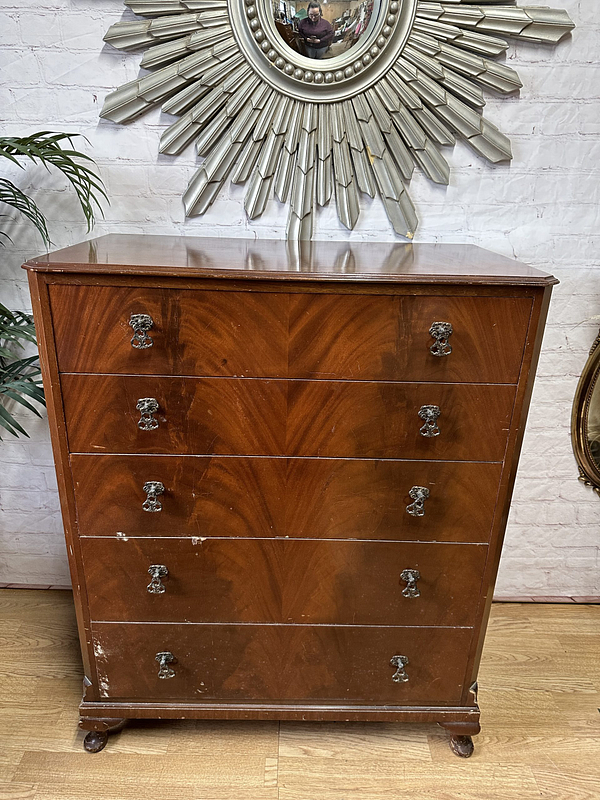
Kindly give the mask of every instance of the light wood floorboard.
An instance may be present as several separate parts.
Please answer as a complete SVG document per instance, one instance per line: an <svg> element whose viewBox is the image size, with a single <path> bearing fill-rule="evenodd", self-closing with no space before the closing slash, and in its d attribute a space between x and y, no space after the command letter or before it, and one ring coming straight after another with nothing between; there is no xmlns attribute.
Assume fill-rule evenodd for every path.
<svg viewBox="0 0 600 800"><path fill-rule="evenodd" d="M70 592L0 589L0 800L146 800L150 797L178 800L432 800L600 800L600 606L582 605L500 604L494 605L480 672L481 734L475 738L475 755L469 760L458 759L448 748L448 737L438 726L373 723L302 723L199 721L134 721L121 733L110 737L107 748L95 756L82 750L83 733L77 728L82 672Z"/></svg>

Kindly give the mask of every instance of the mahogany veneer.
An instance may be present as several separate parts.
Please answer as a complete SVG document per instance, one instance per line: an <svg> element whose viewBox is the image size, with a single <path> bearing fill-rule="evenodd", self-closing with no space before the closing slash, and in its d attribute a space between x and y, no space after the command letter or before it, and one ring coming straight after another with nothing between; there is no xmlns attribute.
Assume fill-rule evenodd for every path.
<svg viewBox="0 0 600 800"><path fill-rule="evenodd" d="M489 542L502 465L490 463L360 459L219 457L193 456L91 455L72 454L70 460L78 512L78 529L81 536L115 536L118 530L128 537L184 535L188 536L279 537L476 542ZM144 513L142 506L147 496L142 489L147 480L160 481L164 487L161 513ZM413 501L409 494L413 484L427 488L430 494L420 518L406 512Z"/></svg>
<svg viewBox="0 0 600 800"><path fill-rule="evenodd" d="M92 626L101 699L124 700L187 701L191 700L264 702L265 698L276 698L281 702L397 705L448 706L459 705L463 693L465 662L463 654L469 647L473 631L465 628L423 628L343 626L318 625L312 626L153 624L93 622ZM157 650L169 650L177 654L177 661L172 663L180 679L158 681L153 673L140 668L140 664L153 663ZM410 681L397 684L390 679L396 670L390 664L389 654L399 648L406 653L412 666Z"/></svg>
<svg viewBox="0 0 600 800"><path fill-rule="evenodd" d="M501 461L505 452L516 387L507 385L299 381L248 379L65 375L61 378L70 452L247 455L353 458L390 458ZM421 406L435 403L442 410L438 425L444 435L426 438L419 433L424 421L418 417ZM139 398L156 398L158 427L150 432L139 428L140 413L136 408Z"/></svg>
<svg viewBox="0 0 600 800"><path fill-rule="evenodd" d="M82 538L82 556L90 598L91 618L99 620L154 622L267 622L271 623L377 625L472 626L476 608L463 602L465 596L478 596L488 546L469 544L448 544L281 539L153 538ZM148 594L148 564L167 564L170 572L163 578L164 594ZM399 577L405 568L420 570L419 599L402 595L408 584Z"/></svg>
<svg viewBox="0 0 600 800"><path fill-rule="evenodd" d="M476 248L461 246L305 243L296 248L285 243L111 235L28 262L84 663L85 692L80 711L88 749L96 752L127 718L338 719L437 721L452 733L456 753L470 755L467 738L480 730L475 682L553 277ZM428 405L439 406L438 427L428 430L418 412ZM143 398L157 401L142 425ZM447 341L431 325L452 323ZM133 315L149 315L145 330Z"/></svg>
<svg viewBox="0 0 600 800"><path fill-rule="evenodd" d="M63 286L49 288L55 320L58 361L62 372L80 372L329 379L498 383L517 383L522 357L522 345L533 306L529 298L331 295L231 292L226 296L205 291L181 291L165 289ZM123 351L122 341L131 330L120 312L124 307L149 313L154 322L152 359L142 350ZM434 322L444 316L452 319L457 338L452 360L435 363L427 350L432 341L424 321ZM235 318L230 315L234 303Z"/></svg>

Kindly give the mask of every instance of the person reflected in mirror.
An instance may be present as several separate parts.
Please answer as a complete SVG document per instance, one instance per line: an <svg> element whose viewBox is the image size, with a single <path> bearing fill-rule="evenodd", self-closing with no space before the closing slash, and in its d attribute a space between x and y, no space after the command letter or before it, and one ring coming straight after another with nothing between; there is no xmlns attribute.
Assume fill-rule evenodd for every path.
<svg viewBox="0 0 600 800"><path fill-rule="evenodd" d="M307 16L298 23L298 31L304 42L307 54L309 58L318 59L323 59L333 39L334 33L332 25L322 17L322 11L320 3L315 0L310 0L307 9Z"/></svg>

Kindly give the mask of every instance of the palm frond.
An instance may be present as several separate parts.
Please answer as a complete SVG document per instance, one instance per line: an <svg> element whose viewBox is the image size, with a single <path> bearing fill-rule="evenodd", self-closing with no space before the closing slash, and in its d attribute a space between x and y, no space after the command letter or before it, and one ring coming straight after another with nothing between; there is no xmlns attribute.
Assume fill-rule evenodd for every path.
<svg viewBox="0 0 600 800"><path fill-rule="evenodd" d="M73 138L81 134L58 133L43 131L24 137L0 137L0 157L4 157L22 167L19 157L25 157L35 163L42 163L48 170L51 166L56 168L69 180L77 195L89 232L95 221L95 211L96 207L102 214L101 199L109 200L102 181L86 163L95 164L92 158L74 149ZM47 246L50 242L45 219L35 203L8 181L3 179L12 189L6 188L8 200L3 196L0 188L0 200L24 213L36 226ZM67 149L61 145L66 141L71 146ZM17 206L15 192L19 193ZM23 198L27 199L28 203L24 202Z"/></svg>
<svg viewBox="0 0 600 800"><path fill-rule="evenodd" d="M35 331L32 317L24 312L10 310L0 303L0 426L15 436L27 433L5 406L6 400L14 401L40 417L40 411L29 401L32 400L41 405L45 405L44 391L41 380L41 372L37 354L23 358L15 358L14 348L23 348L22 340L36 344Z"/></svg>
<svg viewBox="0 0 600 800"><path fill-rule="evenodd" d="M15 342L20 348L22 346L19 340L23 339L32 343L36 344L35 328L32 316L24 312L16 311L11 311L0 302L0 342Z"/></svg>
<svg viewBox="0 0 600 800"><path fill-rule="evenodd" d="M45 218L36 203L10 181L5 178L0 178L0 202L1 202L19 211L32 222L42 237L47 247L51 244Z"/></svg>
<svg viewBox="0 0 600 800"><path fill-rule="evenodd" d="M25 430L3 406L0 402L0 426L4 428L14 436L17 437L21 433L29 438L29 436ZM3 439L0 435L0 441Z"/></svg>

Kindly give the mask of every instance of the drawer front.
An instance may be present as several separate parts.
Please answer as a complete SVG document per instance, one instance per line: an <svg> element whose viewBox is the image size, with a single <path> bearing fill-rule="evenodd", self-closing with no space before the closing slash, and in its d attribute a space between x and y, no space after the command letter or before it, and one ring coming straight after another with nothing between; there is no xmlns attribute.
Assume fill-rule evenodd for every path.
<svg viewBox="0 0 600 800"><path fill-rule="evenodd" d="M503 460L516 388L506 385L375 383L340 381L295 381L215 378L210 379L77 375L61 376L70 450L76 452L315 456L320 457L433 459L493 461ZM425 425L418 412L426 404L440 407L439 434L429 439L420 432ZM153 430L140 430L142 412L137 410L142 398L153 398L159 409L151 418Z"/></svg>
<svg viewBox="0 0 600 800"><path fill-rule="evenodd" d="M471 629L334 626L220 625L108 623L93 623L92 629L101 698L155 702L174 700L193 702L222 701L305 702L346 704L427 705L453 706L460 703L472 633ZM156 654L169 651L177 661L170 665L175 674L170 679L159 679ZM398 654L407 657L406 682L392 680L397 669L389 661Z"/></svg>
<svg viewBox="0 0 600 800"><path fill-rule="evenodd" d="M309 294L158 289L54 285L50 289L60 371L69 372L194 375L367 380L517 383L532 303L531 298ZM434 356L430 349L435 343L429 331L433 322L448 321L454 329L449 341L453 352L443 357ZM129 323L132 314L148 314L154 324L147 334L153 345L138 350L132 344L133 330Z"/></svg>
<svg viewBox="0 0 600 800"><path fill-rule="evenodd" d="M75 491L79 534L115 536L118 531L128 536L277 537L483 542L489 539L502 465L490 463L229 457L169 456L72 455L71 462ZM160 511L143 511L149 495L143 488L149 482L160 482L165 490L157 497ZM413 487L425 488L430 494L420 507L409 494Z"/></svg>
<svg viewBox="0 0 600 800"><path fill-rule="evenodd" d="M404 296L308 295L295 295L290 302L290 326L289 377L306 378L344 378L356 380L517 383L532 305L531 298L420 296ZM447 356L434 356L430 349L436 344L429 331L433 322L449 322L454 330L449 339L451 351Z"/></svg>
<svg viewBox="0 0 600 800"><path fill-rule="evenodd" d="M91 618L100 621L217 622L383 625L443 625L472 626L477 606L469 599L478 596L487 552L486 545L361 542L344 541L171 538L83 538L81 542ZM155 568L152 582L148 570L153 564Z"/></svg>
<svg viewBox="0 0 600 800"><path fill-rule="evenodd" d="M59 366L61 372L212 375L219 376L285 376L287 365L288 297L282 294L244 292L180 291L170 289L128 288L56 285L50 287L50 293ZM139 349L131 345L135 330L129 325L132 314L147 314L154 324L146 333L153 344Z"/></svg>

